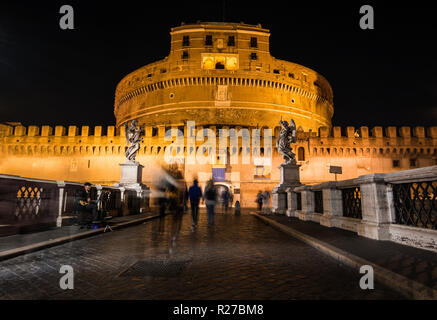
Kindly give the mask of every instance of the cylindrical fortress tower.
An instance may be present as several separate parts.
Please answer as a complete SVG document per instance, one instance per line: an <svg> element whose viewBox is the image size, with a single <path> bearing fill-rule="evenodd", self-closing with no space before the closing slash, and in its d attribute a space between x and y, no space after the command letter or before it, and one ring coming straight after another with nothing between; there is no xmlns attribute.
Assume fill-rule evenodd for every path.
<svg viewBox="0 0 437 320"><path fill-rule="evenodd" d="M269 49L269 30L257 26L238 23L199 22L195 24L183 25L171 29L171 53L164 59L147 65L125 76L117 86L115 96L115 110L116 124L118 128L127 121L138 119L139 123L153 126L168 125L185 125L187 121L195 121L197 126L220 125L249 127L254 126L275 128L280 119L294 119L297 126L306 131L310 129L315 131L324 126L331 127L331 120L333 113L333 93L328 81L315 71L300 65L271 57Z"/></svg>

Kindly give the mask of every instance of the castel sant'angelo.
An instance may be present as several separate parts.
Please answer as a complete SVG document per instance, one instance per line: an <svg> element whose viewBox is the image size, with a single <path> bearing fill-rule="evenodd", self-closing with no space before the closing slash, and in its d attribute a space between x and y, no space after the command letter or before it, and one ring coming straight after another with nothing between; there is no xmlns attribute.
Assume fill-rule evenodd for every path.
<svg viewBox="0 0 437 320"><path fill-rule="evenodd" d="M88 126L23 127L18 121L0 124L0 173L43 179L63 180L111 185L120 180L120 163L124 163L126 143L123 124L137 118L140 126L145 125L145 135L136 159L144 166L143 182L152 187L161 166L169 165L164 159L166 149L179 135L184 136L184 143L180 150L186 156L189 151L187 146L188 122L195 123L195 132L203 130L218 140L219 129L248 129L251 136L254 129L260 129L261 137L260 155L272 154L272 162L256 161L232 163L198 163L178 162L188 184L196 176L202 186L212 177L224 187L228 187L242 206L255 206L254 199L258 190L272 190L279 181L279 164L283 161L274 144L279 131L279 120L294 120L297 127L297 143L292 145L300 168L301 182L308 184L334 180L334 175L328 171L330 166L342 166L344 172L337 179L347 179L370 173L394 171L437 164L437 127L405 127L343 128L332 126L331 121L334 111L332 89L327 80L315 71L297 64L272 57L269 50L269 31L258 24L199 22L195 24L185 24L171 29L170 53L166 58L147 65L126 75L116 87L114 110L116 121L115 126L89 128ZM237 153L239 158L252 154L251 148L243 147L240 137L239 147L226 149L228 156ZM272 129L272 146L263 145L264 128ZM204 141L195 140L195 149L203 145Z"/></svg>

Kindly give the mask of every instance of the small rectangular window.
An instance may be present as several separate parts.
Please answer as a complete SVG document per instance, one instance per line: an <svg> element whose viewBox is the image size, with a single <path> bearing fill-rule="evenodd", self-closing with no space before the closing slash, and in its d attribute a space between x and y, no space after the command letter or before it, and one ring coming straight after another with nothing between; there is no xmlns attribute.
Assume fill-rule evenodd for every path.
<svg viewBox="0 0 437 320"><path fill-rule="evenodd" d="M226 45L231 46L235 46L235 36L229 36L228 40L228 44Z"/></svg>
<svg viewBox="0 0 437 320"><path fill-rule="evenodd" d="M189 36L183 36L183 44L181 45L185 46L189 46L190 44Z"/></svg>
<svg viewBox="0 0 437 320"><path fill-rule="evenodd" d="M251 37L250 42L250 47L252 48L256 48L258 47L257 42L257 38L255 37Z"/></svg>
<svg viewBox="0 0 437 320"><path fill-rule="evenodd" d="M212 44L212 35L206 35L205 41L205 45L210 46L212 46L213 42Z"/></svg>
<svg viewBox="0 0 437 320"><path fill-rule="evenodd" d="M288 75L290 78L294 78L294 74L292 73L288 73Z"/></svg>
<svg viewBox="0 0 437 320"><path fill-rule="evenodd" d="M253 60L257 60L257 55L254 51L252 54L251 52L250 59Z"/></svg>
<svg viewBox="0 0 437 320"><path fill-rule="evenodd" d="M188 51L183 51L182 55L182 59L185 59L183 60L188 59L189 56Z"/></svg>
<svg viewBox="0 0 437 320"><path fill-rule="evenodd" d="M162 73L166 73L166 69L161 69L160 72Z"/></svg>
<svg viewBox="0 0 437 320"><path fill-rule="evenodd" d="M393 160L393 167L400 167L400 160Z"/></svg>
<svg viewBox="0 0 437 320"><path fill-rule="evenodd" d="M277 69L275 69L274 68L273 73L278 74L281 72Z"/></svg>
<svg viewBox="0 0 437 320"><path fill-rule="evenodd" d="M410 159L410 167L416 167L417 166L417 162L416 159Z"/></svg>

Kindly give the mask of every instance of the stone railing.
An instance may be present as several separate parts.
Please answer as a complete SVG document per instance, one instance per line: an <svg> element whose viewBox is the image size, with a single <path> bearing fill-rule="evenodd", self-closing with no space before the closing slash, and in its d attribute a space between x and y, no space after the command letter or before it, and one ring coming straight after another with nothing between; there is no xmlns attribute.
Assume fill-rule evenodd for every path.
<svg viewBox="0 0 437 320"><path fill-rule="evenodd" d="M354 179L335 182L327 182L315 185L306 185L288 189L287 215L297 217L302 220L313 221L328 227L335 227L356 232L358 235L378 240L389 240L413 246L437 251L437 166L431 166L422 168L383 174L374 174L364 175Z"/></svg>
<svg viewBox="0 0 437 320"><path fill-rule="evenodd" d="M14 233L45 229L56 226L60 227L66 224L74 212L73 207L75 199L76 193L83 188L83 184L65 181L58 181L26 178L18 176L8 175L0 175L0 229L13 229ZM150 191L146 190L139 194L135 191L119 187L93 185L91 189L91 195L94 199L101 194L101 201L99 203L99 209L103 209L113 216L129 215L139 213L148 210Z"/></svg>

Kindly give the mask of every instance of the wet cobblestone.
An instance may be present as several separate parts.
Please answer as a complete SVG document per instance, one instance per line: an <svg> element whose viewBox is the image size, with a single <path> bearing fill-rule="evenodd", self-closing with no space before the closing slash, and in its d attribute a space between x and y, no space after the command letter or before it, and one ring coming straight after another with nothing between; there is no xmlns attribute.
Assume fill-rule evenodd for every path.
<svg viewBox="0 0 437 320"><path fill-rule="evenodd" d="M402 299L403 297L389 288L377 283L374 290L360 290L359 285L360 274L317 251L313 248L264 224L257 219L245 213L239 216L216 214L216 225L211 228L207 227L205 211L201 211L198 228L193 231L191 227L191 217L187 214L180 219L171 215L136 226L80 240L0 262L0 299ZM169 276L148 273L122 276L135 262L155 260L173 262L188 261L180 274ZM74 269L74 290L62 290L59 286L59 279L63 276L59 272L61 265L71 265Z"/></svg>

